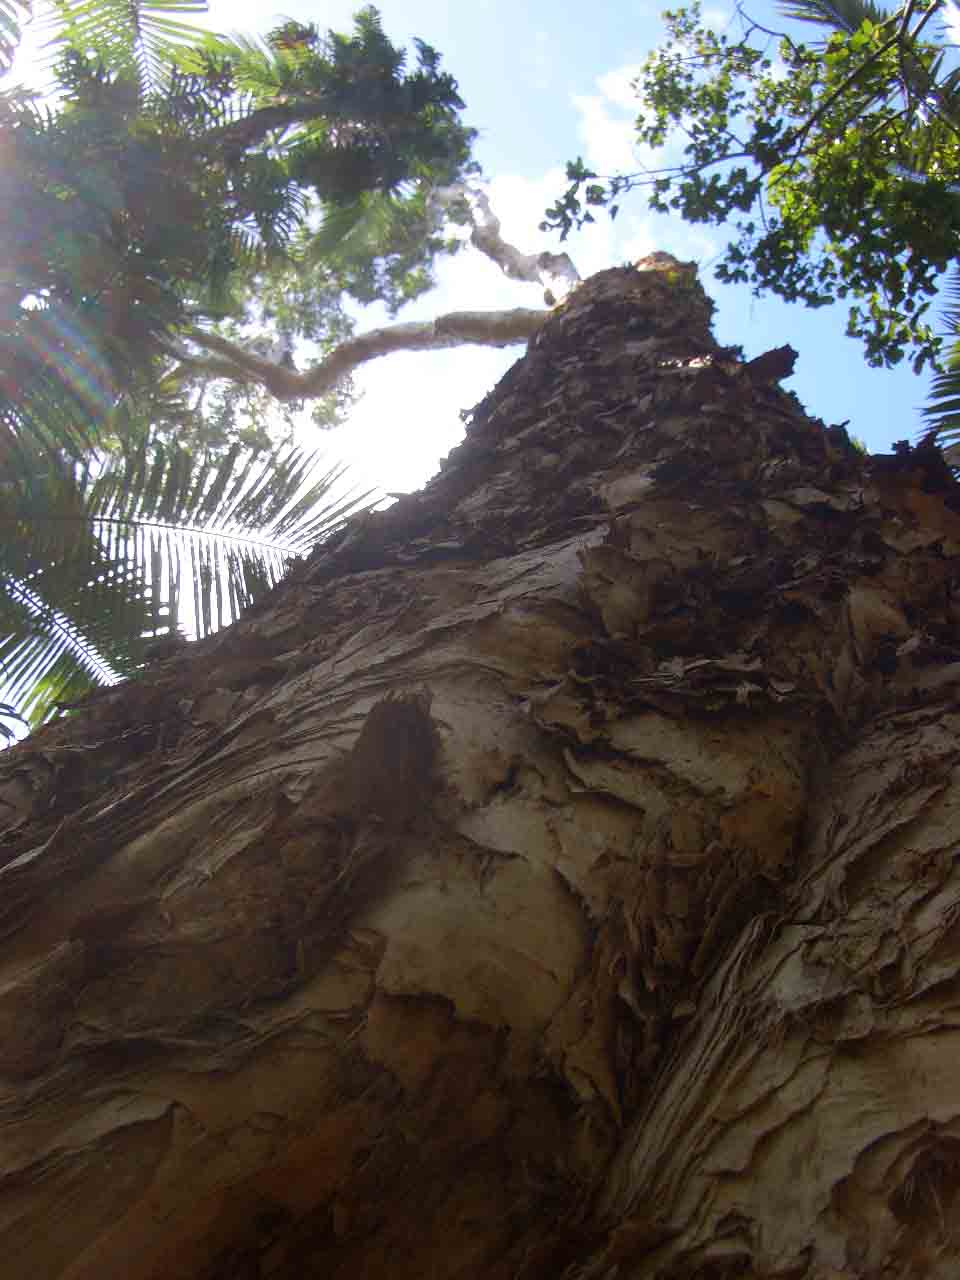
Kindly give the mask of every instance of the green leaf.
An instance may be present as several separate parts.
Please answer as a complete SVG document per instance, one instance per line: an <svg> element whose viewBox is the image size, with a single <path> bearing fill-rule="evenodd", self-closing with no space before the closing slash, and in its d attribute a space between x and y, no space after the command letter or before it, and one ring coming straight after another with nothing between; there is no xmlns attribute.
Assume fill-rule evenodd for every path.
<svg viewBox="0 0 960 1280"><path fill-rule="evenodd" d="M778 6L787 18L825 26L851 33L855 32L866 22L876 25L882 24L889 16L889 12L865 0L787 0Z"/></svg>
<svg viewBox="0 0 960 1280"><path fill-rule="evenodd" d="M780 67L764 56L769 32L754 26L737 43L703 25L698 4L666 14L667 40L646 59L636 83L639 100L637 139L647 147L671 148L644 170L591 182L580 161L568 165L569 189L547 213L545 224L566 232L588 221L597 207L616 208L625 192L644 189L650 209L722 227L731 238L716 268L717 277L813 307L853 298L849 332L862 340L867 363L893 365L909 354L916 369L937 358L941 341L924 318L948 265L960 259L960 100L957 71L944 70L944 50L930 35L937 6L905 4L889 13L863 0L792 0L783 8L791 17L825 26L828 38L814 48L784 38L779 49Z"/></svg>
<svg viewBox="0 0 960 1280"><path fill-rule="evenodd" d="M55 32L46 47L72 49L86 57L93 56L120 73L136 72L143 91L162 83L165 67L208 33L171 15L207 13L207 0L108 0L51 0L51 11L45 22Z"/></svg>
<svg viewBox="0 0 960 1280"><path fill-rule="evenodd" d="M287 446L252 455L235 448L216 464L198 461L181 449L146 443L126 453L105 455L82 467L29 447L0 468L0 486L5 498L0 515L0 670L7 696L33 725L50 712L55 702L73 699L79 691L133 673L141 661L148 636L181 623L201 636L234 620L259 593L280 581L289 558L306 553L370 496L342 491L343 468Z"/></svg>
<svg viewBox="0 0 960 1280"><path fill-rule="evenodd" d="M0 0L0 77L10 69L22 35L22 29L19 14L29 16L32 8L28 0Z"/></svg>

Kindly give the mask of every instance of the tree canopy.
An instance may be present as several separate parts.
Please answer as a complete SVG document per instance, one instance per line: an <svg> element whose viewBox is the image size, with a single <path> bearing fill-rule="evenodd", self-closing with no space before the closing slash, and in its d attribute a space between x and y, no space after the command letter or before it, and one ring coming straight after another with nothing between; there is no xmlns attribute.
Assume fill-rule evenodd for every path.
<svg viewBox="0 0 960 1280"><path fill-rule="evenodd" d="M809 43L771 30L742 13L739 37L714 30L696 4L666 13L667 40L646 58L635 84L638 99L637 142L663 152L664 164L630 174L597 175L578 160L568 166L569 189L547 213L546 224L566 232L606 206L615 215L620 198L635 188L645 189L652 209L678 213L689 222L732 225L734 233L715 271L718 278L815 307L849 299L849 333L862 339L869 363L890 365L909 355L916 371L942 357L943 341L930 310L960 252L960 72L936 26L943 0L909 0L890 13L866 0L790 0L781 7L787 17L826 27L826 38ZM947 425L942 399L931 408L937 425Z"/></svg>
<svg viewBox="0 0 960 1280"><path fill-rule="evenodd" d="M446 244L435 232L427 207L430 188L459 179L468 168L472 132L460 122L461 101L435 50L418 40L416 69L405 70L405 54L388 41L375 9L362 10L349 36L287 22L259 41L206 36L174 41L166 24L152 40L146 27L109 21L114 4L57 5L63 51L55 68L61 95L53 106L12 88L0 100L0 240L7 249L0 277L0 342L11 385L24 388L22 402L6 389L6 408L28 423L43 396L69 394L75 423L100 428L122 395L182 428L185 409L156 374L169 372L171 342L202 338L204 325L275 320L285 340L340 341L347 326L340 300L383 298L393 309L429 285L430 264ZM278 290L276 277L311 268L310 306L297 308L286 279ZM78 370L72 381L59 373L71 364Z"/></svg>
<svg viewBox="0 0 960 1280"><path fill-rule="evenodd" d="M459 244L443 232L448 218L431 194L472 174L472 131L462 123L458 89L433 47L416 39L414 65L387 39L376 9L363 9L347 35L287 21L260 40L209 35L179 19L206 6L188 1L56 0L52 7L56 94L45 99L19 86L0 87L0 629L1 686L33 723L89 686L137 670L152 632L178 628L186 610L201 635L230 618L283 572L285 562L343 519L356 500L326 499L340 471L291 446L275 413L273 430L263 427L272 393L251 371L256 364L291 370L297 344L307 341L319 362L354 330L344 302L381 300L391 312L429 287L434 258ZM0 0L0 69L9 67L27 7L18 0ZM324 425L336 420L350 392L342 377L316 393L315 420ZM179 607L180 574L192 563L193 609Z"/></svg>

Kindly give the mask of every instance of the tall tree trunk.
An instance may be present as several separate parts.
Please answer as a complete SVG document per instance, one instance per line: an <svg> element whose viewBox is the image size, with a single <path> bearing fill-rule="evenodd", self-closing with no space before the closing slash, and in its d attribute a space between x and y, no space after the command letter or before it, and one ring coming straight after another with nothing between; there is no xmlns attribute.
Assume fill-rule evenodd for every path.
<svg viewBox="0 0 960 1280"><path fill-rule="evenodd" d="M101 696L0 759L0 1119L0 1276L36 1280L552 1279L955 1277L960 1256L955 1199L960 1181L958 747L960 489L932 447L868 461L778 389L790 352L744 364L709 336L709 305L691 270L662 255L593 277L550 317L528 352L473 415L467 439L428 486L321 548L244 621ZM418 430L414 404L398 407L395 431Z"/></svg>

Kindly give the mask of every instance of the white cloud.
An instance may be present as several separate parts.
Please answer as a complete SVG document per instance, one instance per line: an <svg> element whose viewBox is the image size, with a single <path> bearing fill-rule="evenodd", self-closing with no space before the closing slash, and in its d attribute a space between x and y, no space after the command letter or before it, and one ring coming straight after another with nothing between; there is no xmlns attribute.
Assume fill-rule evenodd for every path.
<svg viewBox="0 0 960 1280"><path fill-rule="evenodd" d="M641 64L629 64L600 75L596 82L604 98L609 102L635 115L638 107L637 98L634 82L640 74L642 68Z"/></svg>
<svg viewBox="0 0 960 1280"><path fill-rule="evenodd" d="M632 86L640 71L639 64L625 64L596 78L597 95L574 97L573 102L580 115L579 131L588 165L600 174L635 173L659 168L678 161L680 142L675 140L657 150L635 143L636 120L640 106ZM622 261L633 261L658 247L669 251L681 258L701 262L716 255L717 243L706 231L675 218L646 213L646 196L641 190L623 198L622 211L612 229L606 211L600 211L585 243L584 266L578 261L582 275ZM595 251L602 246L602 262ZM730 16L723 14L724 25Z"/></svg>
<svg viewBox="0 0 960 1280"><path fill-rule="evenodd" d="M708 7L702 10L701 20L704 25L718 31L726 30L729 26L734 15L727 9Z"/></svg>
<svg viewBox="0 0 960 1280"><path fill-rule="evenodd" d="M363 485L375 484L385 490L404 491L420 487L464 434L459 412L473 407L522 353L522 347L500 350L465 346L445 351L393 355L361 367L354 379L363 396L344 428L328 436L331 451L350 463L353 478ZM401 314L401 320L426 320L448 311L542 306L538 287L509 280L487 259L467 246L461 253L440 263L436 288ZM544 239L536 228L545 208L563 183L560 171L535 181L504 175L489 184L489 194L505 238L526 251L538 247ZM385 321L367 309L357 326L360 332Z"/></svg>
<svg viewBox="0 0 960 1280"><path fill-rule="evenodd" d="M458 411L473 407L522 353L464 347L448 352L397 354L368 366L356 379L364 394L346 426L319 442L350 466L349 480L363 488L376 486L385 491L409 491L419 488L437 469L442 458L462 439L463 428Z"/></svg>
<svg viewBox="0 0 960 1280"><path fill-rule="evenodd" d="M580 116L578 131L583 144L584 158L589 167L603 175L632 170L637 163L634 118L623 116L618 109L612 111L610 100L602 95L574 95L573 103Z"/></svg>
<svg viewBox="0 0 960 1280"><path fill-rule="evenodd" d="M656 152L638 143L636 137L637 120L643 113L643 106L633 85L641 73L641 64L631 63L609 70L595 79L598 92L592 95L575 95L572 100L580 117L578 131L583 147L584 157L589 167L606 176L618 172L633 172L655 163Z"/></svg>
<svg viewBox="0 0 960 1280"><path fill-rule="evenodd" d="M534 179L505 175L490 182L490 200L501 220L504 237L528 252L538 247L568 252L582 277L650 252L654 242L646 229L646 220L628 212L612 221L604 210L599 212L594 223L574 232L561 244L558 236L548 236L537 229L544 211L567 185L561 169L553 169ZM528 290L526 305L539 305L535 289L531 294L529 286L521 286ZM484 264L496 282L497 274L489 264Z"/></svg>
<svg viewBox="0 0 960 1280"><path fill-rule="evenodd" d="M943 9L942 15L948 39L952 44L960 45L960 9L954 0L948 0Z"/></svg>

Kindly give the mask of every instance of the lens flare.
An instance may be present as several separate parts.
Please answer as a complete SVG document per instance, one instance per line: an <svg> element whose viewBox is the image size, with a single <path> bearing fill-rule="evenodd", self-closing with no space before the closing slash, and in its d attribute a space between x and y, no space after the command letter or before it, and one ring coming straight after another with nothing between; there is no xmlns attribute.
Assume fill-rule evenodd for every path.
<svg viewBox="0 0 960 1280"><path fill-rule="evenodd" d="M117 392L113 375L92 333L92 329L75 309L61 303L32 311L25 327L25 344L33 357L52 371L57 378L82 405L91 416L97 418L106 417L115 403Z"/></svg>

